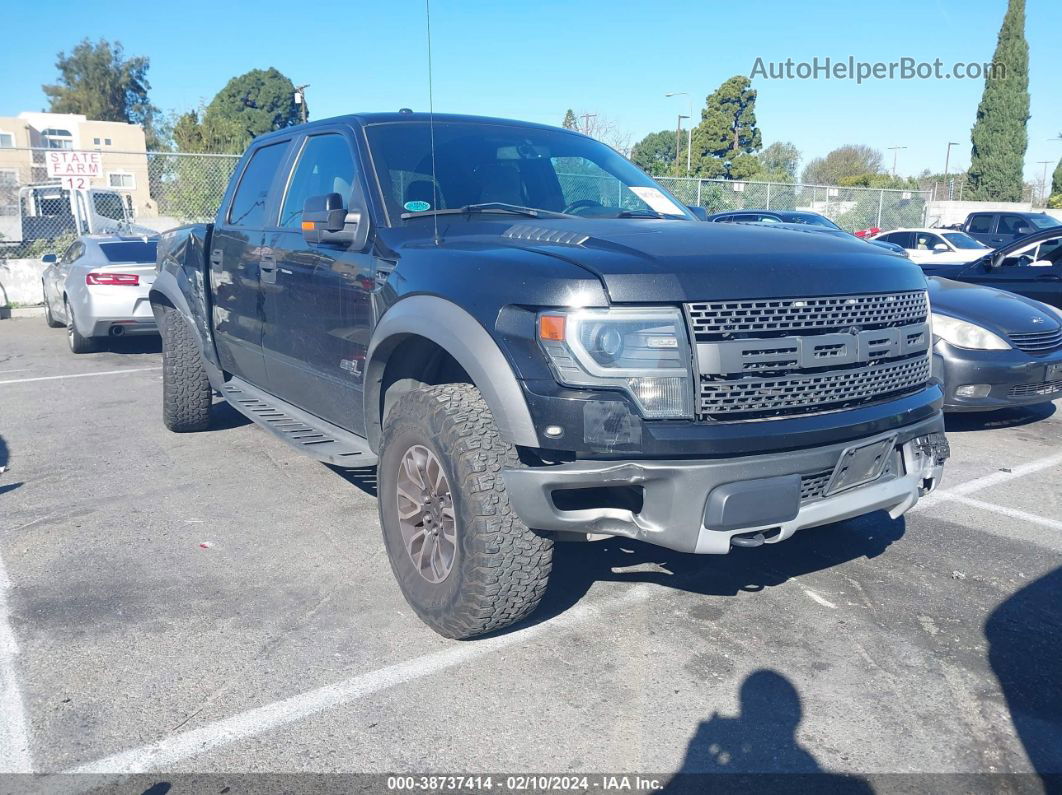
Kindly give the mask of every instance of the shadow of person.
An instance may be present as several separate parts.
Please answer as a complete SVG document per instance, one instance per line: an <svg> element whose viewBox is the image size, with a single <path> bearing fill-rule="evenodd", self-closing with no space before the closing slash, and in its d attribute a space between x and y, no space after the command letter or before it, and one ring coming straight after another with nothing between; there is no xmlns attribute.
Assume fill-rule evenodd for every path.
<svg viewBox="0 0 1062 795"><path fill-rule="evenodd" d="M1033 767L1043 780L1047 792L1062 792L1062 566L1021 589L997 607L986 620L984 630L989 646L988 660L1001 688L1015 729Z"/></svg>
<svg viewBox="0 0 1062 795"><path fill-rule="evenodd" d="M967 412L949 413L945 415L946 432L951 433L958 433L1017 427L1037 422L1052 416L1057 411L1054 402L1047 402L1020 407L1016 407L989 412Z"/></svg>
<svg viewBox="0 0 1062 795"><path fill-rule="evenodd" d="M8 483L6 484L2 482L6 474L6 470L9 460L9 448L4 438L0 435L0 495L12 491L22 485L22 482Z"/></svg>
<svg viewBox="0 0 1062 795"><path fill-rule="evenodd" d="M731 718L716 713L699 725L690 741L680 770L663 790L669 792L704 791L707 785L725 783L727 791L816 791L869 793L873 790L863 778L825 772L811 753L797 741L796 732L803 715L803 707L797 690L787 678L775 671L762 669L747 676L739 690L740 713Z"/></svg>

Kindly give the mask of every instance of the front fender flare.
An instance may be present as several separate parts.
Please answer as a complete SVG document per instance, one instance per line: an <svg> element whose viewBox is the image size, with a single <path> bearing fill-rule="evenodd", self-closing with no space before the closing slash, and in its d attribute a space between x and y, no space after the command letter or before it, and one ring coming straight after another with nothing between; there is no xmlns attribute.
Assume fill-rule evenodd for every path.
<svg viewBox="0 0 1062 795"><path fill-rule="evenodd" d="M491 336L473 316L452 302L435 296L418 295L403 299L388 309L376 326L366 354L366 388L365 395L366 427L371 442L378 442L381 419L379 415L380 397L387 356L392 348L407 335L420 336L438 345L453 357L469 376L482 394L492 413L503 438L517 445L538 447L539 440L522 390L507 359Z"/></svg>

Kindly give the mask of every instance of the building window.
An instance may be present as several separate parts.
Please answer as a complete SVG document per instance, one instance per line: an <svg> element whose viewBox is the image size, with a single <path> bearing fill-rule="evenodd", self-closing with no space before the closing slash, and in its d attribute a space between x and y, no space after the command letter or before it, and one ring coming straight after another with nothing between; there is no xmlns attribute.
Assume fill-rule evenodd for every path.
<svg viewBox="0 0 1062 795"><path fill-rule="evenodd" d="M14 148L15 144L13 134L8 132L0 131L0 148Z"/></svg>
<svg viewBox="0 0 1062 795"><path fill-rule="evenodd" d="M101 140L99 137L95 137L94 139L93 137L93 144L97 146L101 145Z"/></svg>
<svg viewBox="0 0 1062 795"><path fill-rule="evenodd" d="M104 145L109 146L113 145L112 144L112 139L108 138L104 138Z"/></svg>
<svg viewBox="0 0 1062 795"><path fill-rule="evenodd" d="M57 149L73 149L73 141L71 133L66 129L49 128L42 131L42 139L46 148Z"/></svg>
<svg viewBox="0 0 1062 795"><path fill-rule="evenodd" d="M108 185L113 188L120 188L135 189L135 178L133 174L128 172L108 172Z"/></svg>
<svg viewBox="0 0 1062 795"><path fill-rule="evenodd" d="M19 185L18 173L18 169L8 168L0 168L0 188L9 187L15 187Z"/></svg>

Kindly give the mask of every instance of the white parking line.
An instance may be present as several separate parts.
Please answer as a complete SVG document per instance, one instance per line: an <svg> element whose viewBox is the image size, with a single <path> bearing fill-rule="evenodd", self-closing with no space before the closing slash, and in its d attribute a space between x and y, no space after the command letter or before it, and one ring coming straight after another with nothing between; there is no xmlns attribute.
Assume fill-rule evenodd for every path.
<svg viewBox="0 0 1062 795"><path fill-rule="evenodd" d="M943 489L938 489L919 501L912 510L923 510L937 502L951 499L958 496L966 496L982 490L1056 466L1062 465L1062 453L1046 457L1022 464L1015 467L1009 471L1000 471L976 478L951 488Z"/></svg>
<svg viewBox="0 0 1062 795"><path fill-rule="evenodd" d="M950 495L946 499L976 508L1014 518L1026 522L1057 530L1062 530L1062 522L1044 517L1021 510L959 495Z"/></svg>
<svg viewBox="0 0 1062 795"><path fill-rule="evenodd" d="M602 612L614 610L632 602L646 599L653 591L652 586L642 583L627 589L623 595L608 601L602 608L580 603L556 618L518 631L483 640L471 641L360 675L234 715L198 728L174 734L159 741L79 766L66 772L81 774L119 774L143 772L160 768L238 741L260 735L324 711L336 708L389 688L430 675L505 648L523 644L550 630L565 629L593 619L599 619Z"/></svg>
<svg viewBox="0 0 1062 795"><path fill-rule="evenodd" d="M6 380L0 381L0 385L7 384L12 384L86 377L113 375L151 371L162 369L162 365L158 366L139 368L129 368L118 370L51 376L37 377Z"/></svg>
<svg viewBox="0 0 1062 795"><path fill-rule="evenodd" d="M8 619L9 613L7 601L7 594L10 584L2 558L0 558L0 773L32 773L32 761L25 708L17 680L15 658L18 653L18 646Z"/></svg>

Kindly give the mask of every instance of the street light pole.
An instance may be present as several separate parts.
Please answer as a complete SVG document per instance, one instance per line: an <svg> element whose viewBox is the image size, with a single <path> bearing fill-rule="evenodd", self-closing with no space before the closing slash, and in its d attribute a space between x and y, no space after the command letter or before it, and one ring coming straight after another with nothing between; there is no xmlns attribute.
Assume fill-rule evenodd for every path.
<svg viewBox="0 0 1062 795"><path fill-rule="evenodd" d="M894 146L892 147L888 147L889 150L893 151L894 155L892 173L892 175L895 179L896 175L896 170L898 150L909 148L906 146Z"/></svg>
<svg viewBox="0 0 1062 795"><path fill-rule="evenodd" d="M950 199L950 192L948 184L948 179L950 155L950 150L953 146L958 145L958 142L948 142L947 147L945 165L944 174L945 200Z"/></svg>
<svg viewBox="0 0 1062 795"><path fill-rule="evenodd" d="M294 87L294 103L299 106L299 115L301 124L308 122L308 110L305 98L305 89L309 87L309 84L305 84Z"/></svg>
<svg viewBox="0 0 1062 795"><path fill-rule="evenodd" d="M686 177L689 178L691 173L692 134L692 95L687 92L667 92L664 97L687 96L689 101L689 114L686 118L690 120L687 139L687 150ZM678 160L679 154L678 142L677 140L676 153L676 161Z"/></svg>
<svg viewBox="0 0 1062 795"><path fill-rule="evenodd" d="M1054 161L1046 160L1044 161L1037 161L1037 164L1043 165L1043 170L1041 184L1041 203L1046 206L1047 190L1046 176L1047 166Z"/></svg>
<svg viewBox="0 0 1062 795"><path fill-rule="evenodd" d="M677 114L676 139L676 165L678 161L678 152L680 151L681 133L681 120L690 118L691 117L681 114ZM687 177L688 175L688 167L687 169Z"/></svg>

